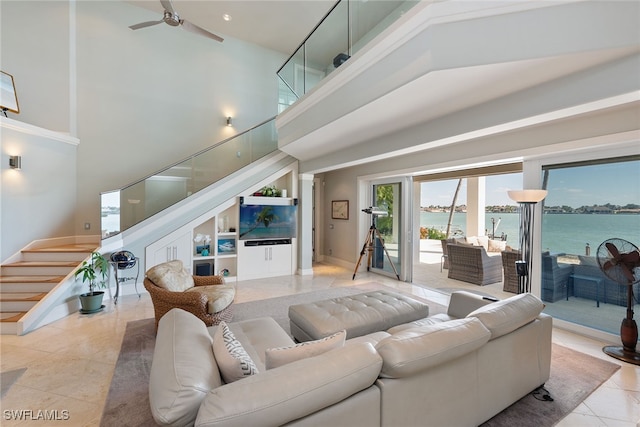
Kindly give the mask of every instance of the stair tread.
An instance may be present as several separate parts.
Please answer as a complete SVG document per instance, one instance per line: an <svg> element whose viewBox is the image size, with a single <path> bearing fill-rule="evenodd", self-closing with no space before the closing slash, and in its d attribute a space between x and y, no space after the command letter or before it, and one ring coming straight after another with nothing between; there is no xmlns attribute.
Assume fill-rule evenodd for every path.
<svg viewBox="0 0 640 427"><path fill-rule="evenodd" d="M0 322L11 322L15 323L16 322L21 318L28 312L0 312Z"/></svg>
<svg viewBox="0 0 640 427"><path fill-rule="evenodd" d="M47 292L0 292L0 302L6 302L10 301L14 302L19 301L25 302L26 301L39 301L46 296Z"/></svg>
<svg viewBox="0 0 640 427"><path fill-rule="evenodd" d="M42 248L24 249L20 252L27 253L31 253L54 252L69 252L80 253L84 252L89 253L97 249L97 244L69 244L65 245L61 245Z"/></svg>
<svg viewBox="0 0 640 427"><path fill-rule="evenodd" d="M79 261L19 261L11 263L1 265L4 267L75 267L79 265Z"/></svg>
<svg viewBox="0 0 640 427"><path fill-rule="evenodd" d="M51 283L53 284L58 283L64 279L64 276L47 276L19 275L14 276L0 276L0 284L3 283Z"/></svg>

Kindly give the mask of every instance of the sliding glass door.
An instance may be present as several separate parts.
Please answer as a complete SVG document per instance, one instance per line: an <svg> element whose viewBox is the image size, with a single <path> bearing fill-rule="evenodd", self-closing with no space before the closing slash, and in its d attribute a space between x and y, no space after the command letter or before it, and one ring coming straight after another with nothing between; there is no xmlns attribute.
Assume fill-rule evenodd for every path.
<svg viewBox="0 0 640 427"><path fill-rule="evenodd" d="M372 185L372 201L375 208L369 216L370 225L375 225L371 266L373 271L396 277L400 276L402 270L403 246L402 230L404 226L402 218L402 185L399 181L390 183Z"/></svg>

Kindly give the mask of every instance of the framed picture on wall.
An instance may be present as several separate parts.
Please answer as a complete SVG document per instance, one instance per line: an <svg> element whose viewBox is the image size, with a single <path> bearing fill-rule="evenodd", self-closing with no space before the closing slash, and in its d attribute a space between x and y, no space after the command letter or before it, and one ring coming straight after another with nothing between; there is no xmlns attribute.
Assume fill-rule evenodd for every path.
<svg viewBox="0 0 640 427"><path fill-rule="evenodd" d="M338 200L336 201L332 201L332 219L340 219L349 220L349 200Z"/></svg>
<svg viewBox="0 0 640 427"><path fill-rule="evenodd" d="M6 110L16 113L19 113L19 107L14 83L13 76L4 72L0 71L0 107L6 117Z"/></svg>

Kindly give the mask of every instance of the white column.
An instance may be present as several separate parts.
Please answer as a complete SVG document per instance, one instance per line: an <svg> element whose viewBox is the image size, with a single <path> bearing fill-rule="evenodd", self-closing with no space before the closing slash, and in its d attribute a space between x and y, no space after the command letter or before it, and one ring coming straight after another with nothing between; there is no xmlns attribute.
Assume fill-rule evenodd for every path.
<svg viewBox="0 0 640 427"><path fill-rule="evenodd" d="M298 216L299 220L298 235L298 274L303 275L313 275L313 270L312 266L313 258L313 180L314 176L311 174L299 174L299 187Z"/></svg>
<svg viewBox="0 0 640 427"><path fill-rule="evenodd" d="M469 236L481 236L485 235L485 208L486 190L485 192L486 181L486 177L472 177L467 179L467 196L466 235Z"/></svg>

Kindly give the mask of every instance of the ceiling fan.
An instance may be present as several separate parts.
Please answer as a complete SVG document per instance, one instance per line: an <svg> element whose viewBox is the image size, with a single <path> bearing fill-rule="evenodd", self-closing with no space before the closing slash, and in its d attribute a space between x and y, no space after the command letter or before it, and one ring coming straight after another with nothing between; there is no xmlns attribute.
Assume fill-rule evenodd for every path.
<svg viewBox="0 0 640 427"><path fill-rule="evenodd" d="M180 18L178 14L174 9L170 0L159 0L164 9L164 14L163 19L156 21L150 21L144 22L130 26L130 29L135 30L159 24L163 22L173 27L180 26L184 29L193 33L201 35L223 43L223 38L208 31L185 20Z"/></svg>

